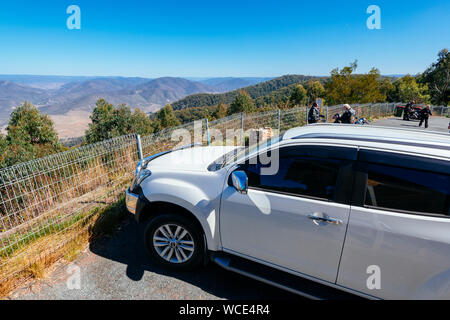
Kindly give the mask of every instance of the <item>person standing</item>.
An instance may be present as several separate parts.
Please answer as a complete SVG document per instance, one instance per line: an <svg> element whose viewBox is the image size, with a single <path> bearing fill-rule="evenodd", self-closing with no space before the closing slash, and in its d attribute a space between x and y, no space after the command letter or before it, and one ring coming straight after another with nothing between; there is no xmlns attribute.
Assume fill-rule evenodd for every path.
<svg viewBox="0 0 450 320"><path fill-rule="evenodd" d="M408 103L409 104L406 104L404 111L403 120L409 121L410 119L410 115L412 108L415 104L415 103L414 99L413 101Z"/></svg>
<svg viewBox="0 0 450 320"><path fill-rule="evenodd" d="M320 118L320 112L318 104L315 101L309 111L308 116L308 124L313 124L319 122Z"/></svg>
<svg viewBox="0 0 450 320"><path fill-rule="evenodd" d="M429 116L432 116L432 111L431 113L430 105L427 105L425 108L420 111L420 122L419 127L421 127L423 122L425 122L425 128L428 128L429 126Z"/></svg>

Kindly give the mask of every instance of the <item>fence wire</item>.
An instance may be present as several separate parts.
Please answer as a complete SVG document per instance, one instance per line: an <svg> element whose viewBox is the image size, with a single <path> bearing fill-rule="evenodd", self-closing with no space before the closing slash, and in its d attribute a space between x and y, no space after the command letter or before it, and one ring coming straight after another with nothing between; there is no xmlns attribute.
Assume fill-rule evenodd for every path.
<svg viewBox="0 0 450 320"><path fill-rule="evenodd" d="M203 143L206 131L206 120L202 119L202 120L197 121L173 128L166 129L148 136L142 137L142 147L144 156L147 156L180 147L190 145L196 143Z"/></svg>
<svg viewBox="0 0 450 320"><path fill-rule="evenodd" d="M0 282L17 273L24 271L40 259L44 259L63 247L72 239L90 227L90 218L95 215L97 208L118 200L131 180L138 158L136 134L124 136L85 146L13 166L0 170ZM141 139L143 154L147 156L194 143L229 144L242 145L253 130L271 130L274 134L282 133L291 128L306 125L308 108L300 107L291 109L277 110L247 115L237 114L210 122L203 120L164 130ZM373 119L393 115L399 103L353 105L358 117ZM328 122L333 122L333 115L342 111L343 105L322 108L322 112ZM433 114L443 116L449 116L448 107L433 107Z"/></svg>
<svg viewBox="0 0 450 320"><path fill-rule="evenodd" d="M30 253L27 249L33 243L43 242L50 235L54 236L63 232L89 218L88 209L94 206L100 201L116 190L130 179L137 159L137 155L135 135L127 135L102 142L85 146L65 152L20 164L0 170L0 226L1 230L0 239L0 264L1 270L0 279L19 270L15 266L27 267L40 257ZM45 247L46 252L52 250L47 240ZM59 245L54 240L52 244Z"/></svg>

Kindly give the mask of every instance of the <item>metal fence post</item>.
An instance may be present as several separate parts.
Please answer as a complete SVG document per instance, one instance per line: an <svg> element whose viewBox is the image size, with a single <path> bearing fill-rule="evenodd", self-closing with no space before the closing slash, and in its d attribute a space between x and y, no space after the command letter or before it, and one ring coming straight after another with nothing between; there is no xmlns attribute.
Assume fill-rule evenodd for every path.
<svg viewBox="0 0 450 320"><path fill-rule="evenodd" d="M142 146L141 137L138 133L136 136L136 141L138 154L139 160L143 160L143 155Z"/></svg>
<svg viewBox="0 0 450 320"><path fill-rule="evenodd" d="M326 108L326 122L328 122L329 110L328 111L329 107L327 105Z"/></svg>
<svg viewBox="0 0 450 320"><path fill-rule="evenodd" d="M305 119L306 125L310 124L308 122L308 107L305 107Z"/></svg>
<svg viewBox="0 0 450 320"><path fill-rule="evenodd" d="M206 123L206 127L207 141L207 146L210 146L211 145L211 141L209 127L209 123L208 119L205 119Z"/></svg>
<svg viewBox="0 0 450 320"><path fill-rule="evenodd" d="M244 146L245 146L245 142L244 129L244 120L245 114L243 113L241 113L241 141L243 145Z"/></svg>
<svg viewBox="0 0 450 320"><path fill-rule="evenodd" d="M278 109L277 114L278 129L278 133L282 132L281 131L281 113L280 109Z"/></svg>

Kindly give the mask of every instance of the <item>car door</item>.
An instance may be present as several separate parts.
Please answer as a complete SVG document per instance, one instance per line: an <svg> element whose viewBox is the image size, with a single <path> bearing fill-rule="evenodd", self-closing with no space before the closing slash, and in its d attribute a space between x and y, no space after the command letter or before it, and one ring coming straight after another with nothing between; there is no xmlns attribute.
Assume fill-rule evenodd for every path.
<svg viewBox="0 0 450 320"><path fill-rule="evenodd" d="M359 156L360 160L356 166L355 203L351 210L349 225L339 271L338 284L382 299L450 299L450 166L448 161L415 157L399 154L362 149Z"/></svg>
<svg viewBox="0 0 450 320"><path fill-rule="evenodd" d="M258 157L250 159L244 163L233 168L230 172L241 170L246 171L249 181L248 194L241 194L229 183L224 188L221 204L220 219L221 241L225 251L251 258L306 275L330 282L335 283L349 216L352 181L352 163L356 158L357 148L340 148L329 146L291 145L277 149L278 170L272 175L261 174L263 166ZM319 221L327 219L331 222Z"/></svg>

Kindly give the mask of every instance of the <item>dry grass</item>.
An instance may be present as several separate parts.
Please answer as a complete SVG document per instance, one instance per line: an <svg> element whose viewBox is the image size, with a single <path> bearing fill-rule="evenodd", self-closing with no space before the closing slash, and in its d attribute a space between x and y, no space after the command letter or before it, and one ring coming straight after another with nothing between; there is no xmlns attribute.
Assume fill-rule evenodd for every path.
<svg viewBox="0 0 450 320"><path fill-rule="evenodd" d="M13 257L11 257L5 265L3 271L8 272L8 268L11 275L0 282L0 298L7 296L10 292L21 285L25 282L34 279L40 279L44 278L48 269L56 262L62 259L66 262L70 262L74 261L90 242L100 237L114 233L122 220L126 214L123 194L115 202L113 196L109 199L108 204L91 208L86 214L84 218L79 220L69 228L58 234L49 235L45 236L24 248Z"/></svg>
<svg viewBox="0 0 450 320"><path fill-rule="evenodd" d="M12 279L14 278L10 278L0 282L0 299L4 298L5 297L19 285L19 280L18 278Z"/></svg>
<svg viewBox="0 0 450 320"><path fill-rule="evenodd" d="M65 252L63 257L65 261L69 262L73 262L83 250L85 246L89 241L89 236L88 232L83 232L77 236L73 241L68 243L65 247Z"/></svg>
<svg viewBox="0 0 450 320"><path fill-rule="evenodd" d="M28 273L29 272L33 279L40 279L44 278L45 274L45 263L44 263L41 261L36 261L36 262L31 264L27 269Z"/></svg>
<svg viewBox="0 0 450 320"><path fill-rule="evenodd" d="M45 276L46 270L57 261L63 258L68 261L73 261L91 239L114 231L125 209L123 193L132 176L136 161L135 145L126 144L114 150L108 149L108 146L102 146L86 154L82 154L62 165L54 164L50 162L38 172L31 170L16 173L17 179L4 179L5 172L0 177L3 184L0 185L0 225L3 229L0 235L0 297L27 279L39 279ZM104 153L101 147L106 148Z"/></svg>

